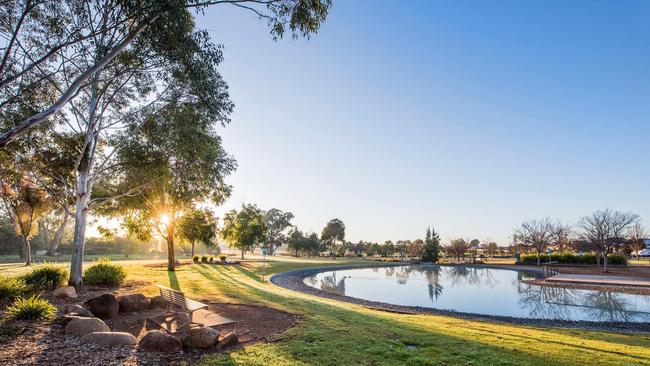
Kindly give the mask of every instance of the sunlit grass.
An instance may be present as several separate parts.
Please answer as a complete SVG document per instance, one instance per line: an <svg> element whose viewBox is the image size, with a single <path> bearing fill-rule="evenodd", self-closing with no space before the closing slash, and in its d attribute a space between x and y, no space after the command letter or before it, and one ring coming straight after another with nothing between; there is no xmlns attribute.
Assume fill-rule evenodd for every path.
<svg viewBox="0 0 650 366"><path fill-rule="evenodd" d="M348 364L353 365L549 365L627 365L650 364L650 336L564 329L549 329L474 321L440 316L393 314L372 310L359 306L316 297L276 287L267 281L270 273L299 268L331 264L327 262L308 263L294 260L265 263L247 263L243 266L219 266L200 264L180 266L171 277L164 268L149 268L139 265L127 266L128 279L175 286L198 299L248 303L266 305L299 314L298 326L276 336L274 342L249 346L226 355L205 357L202 364L217 365L243 364L260 365L316 364L321 365ZM156 293L155 287L151 286L145 290L150 296ZM470 297L467 301L481 301Z"/></svg>

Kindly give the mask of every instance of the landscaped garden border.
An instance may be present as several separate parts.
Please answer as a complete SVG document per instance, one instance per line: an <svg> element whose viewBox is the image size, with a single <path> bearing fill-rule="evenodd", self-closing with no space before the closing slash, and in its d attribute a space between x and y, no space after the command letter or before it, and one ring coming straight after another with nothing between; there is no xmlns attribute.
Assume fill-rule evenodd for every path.
<svg viewBox="0 0 650 366"><path fill-rule="evenodd" d="M425 314L447 316L471 320L496 322L529 326L575 328L589 330L598 330L628 332L637 332L650 333L650 323L601 322L591 321L579 321L523 318L472 313L426 307L398 305L389 303L372 301L324 291L308 285L303 282L305 277L326 271L356 269L432 265L432 264L390 263L383 263L375 265L336 265L301 269L275 274L270 278L270 282L278 286L291 290L321 297L359 305L373 309L390 312L409 314ZM539 279L543 277L543 269L531 268L515 268L511 266L497 265L476 265L436 264L436 265L453 267L460 266L473 268L500 269L522 272L529 274Z"/></svg>

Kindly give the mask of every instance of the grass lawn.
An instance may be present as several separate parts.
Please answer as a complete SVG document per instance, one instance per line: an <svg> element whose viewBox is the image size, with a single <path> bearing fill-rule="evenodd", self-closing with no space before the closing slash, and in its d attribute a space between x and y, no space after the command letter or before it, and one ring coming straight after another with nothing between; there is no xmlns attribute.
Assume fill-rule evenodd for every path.
<svg viewBox="0 0 650 366"><path fill-rule="evenodd" d="M144 267L140 264L127 264L128 279L162 284L184 291L193 298L266 305L301 315L297 326L279 335L270 343L252 345L225 355L205 357L201 363L205 365L336 365L599 365L629 365L650 364L650 335L624 334L566 329L548 329L473 321L439 316L395 314L372 310L358 306L299 293L277 287L268 282L269 274L293 269L323 265L331 265L333 261L280 259L265 264L258 261L247 261L241 266L218 266L198 264L180 266L175 272L167 272L165 268ZM156 287L150 286L145 289L148 295L156 295ZM361 261L340 261L336 263L347 264ZM471 298L467 301L481 301Z"/></svg>

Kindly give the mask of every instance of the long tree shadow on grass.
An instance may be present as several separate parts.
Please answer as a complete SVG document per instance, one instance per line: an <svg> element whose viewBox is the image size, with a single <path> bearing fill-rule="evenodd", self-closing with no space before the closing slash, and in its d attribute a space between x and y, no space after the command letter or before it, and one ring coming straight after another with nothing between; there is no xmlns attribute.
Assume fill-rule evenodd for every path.
<svg viewBox="0 0 650 366"><path fill-rule="evenodd" d="M580 360L567 354L559 358L544 354L543 346L535 352L526 349L523 343L521 349L507 348L497 344L502 337L519 337L520 335L501 334L488 343L462 336L434 329L429 329L390 318L386 315L369 313L305 298L285 297L243 282L241 276L250 277L238 271L222 268L212 268L197 271L203 276L224 292L245 302L260 302L274 304L307 314L307 319L300 322L299 328L285 332L287 339L280 343L273 344L282 355L292 355L292 359L298 362L325 364L331 363L331 353L334 348L346 351L336 353L337 363L348 364L430 364L434 361L452 364L474 362L489 364L515 363L520 364L577 364ZM591 351L592 357L609 353L615 357L630 356L589 347L580 347L577 339L575 344L559 342L560 346L567 346L563 351ZM247 352L241 350L235 357L225 356L212 360L218 364L240 363ZM639 356L626 361L650 363L650 358ZM243 362L258 363L253 358ZM544 342L539 339L531 338L532 342ZM431 316L426 318L436 322L436 317Z"/></svg>
<svg viewBox="0 0 650 366"><path fill-rule="evenodd" d="M175 271L167 271L169 282L171 288L177 291L181 291L181 288L177 278L177 275Z"/></svg>

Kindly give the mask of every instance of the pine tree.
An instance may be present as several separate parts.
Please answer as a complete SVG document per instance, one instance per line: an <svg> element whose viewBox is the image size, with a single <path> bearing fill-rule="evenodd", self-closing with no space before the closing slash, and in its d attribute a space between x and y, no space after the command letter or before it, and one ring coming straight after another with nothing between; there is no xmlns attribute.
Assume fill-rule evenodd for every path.
<svg viewBox="0 0 650 366"><path fill-rule="evenodd" d="M438 260L440 245L440 238L438 233L431 227L427 227L424 249L422 257L422 261L436 263Z"/></svg>

